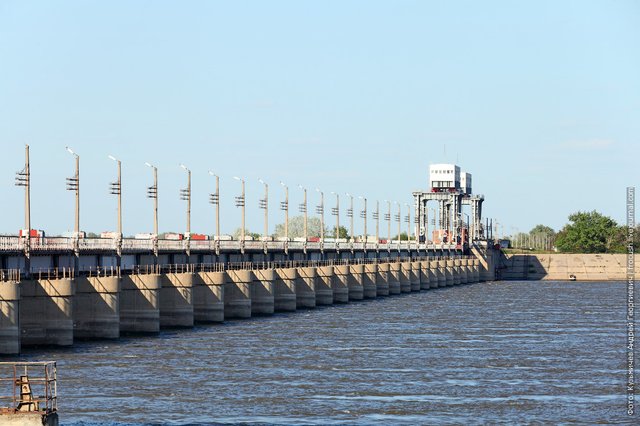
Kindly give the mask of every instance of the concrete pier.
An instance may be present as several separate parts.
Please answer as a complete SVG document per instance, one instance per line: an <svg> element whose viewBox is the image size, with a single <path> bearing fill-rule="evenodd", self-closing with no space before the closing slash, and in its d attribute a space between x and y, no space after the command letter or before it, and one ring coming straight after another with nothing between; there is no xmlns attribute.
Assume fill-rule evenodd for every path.
<svg viewBox="0 0 640 426"><path fill-rule="evenodd" d="M440 262L437 260L433 261L430 261L430 269L433 273L435 278L436 288L446 287L446 280L444 276L444 272L441 270L440 266Z"/></svg>
<svg viewBox="0 0 640 426"><path fill-rule="evenodd" d="M276 278L275 270L271 269L261 269L253 271L253 279L250 290L251 300L251 312L252 316L263 315L272 315L274 312L274 282Z"/></svg>
<svg viewBox="0 0 640 426"><path fill-rule="evenodd" d="M390 267L388 262L378 263L376 287L377 285L377 297L386 296L390 295L389 282L389 271Z"/></svg>
<svg viewBox="0 0 640 426"><path fill-rule="evenodd" d="M431 282L430 284L431 278L430 279L429 261L427 260L422 260L418 263L420 263L420 281L421 289L423 290L427 290L431 288Z"/></svg>
<svg viewBox="0 0 640 426"><path fill-rule="evenodd" d="M21 330L21 346L42 345L67 346L73 345L73 298L75 294L75 286L72 279L56 279L26 280L21 282L20 297L19 322Z"/></svg>
<svg viewBox="0 0 640 426"><path fill-rule="evenodd" d="M333 304L334 296L333 291L335 275L333 266L317 267L317 275L315 291L316 295L316 305L329 305Z"/></svg>
<svg viewBox="0 0 640 426"><path fill-rule="evenodd" d="M444 264L444 267L446 283L447 286L454 286L453 269L454 264L453 260L445 260L441 262L445 263Z"/></svg>
<svg viewBox="0 0 640 426"><path fill-rule="evenodd" d="M349 290L349 300L362 300L364 297L363 291L364 269L364 265L359 264L357 265L350 265L350 273L348 282Z"/></svg>
<svg viewBox="0 0 640 426"><path fill-rule="evenodd" d="M454 274L453 272L454 285L458 285L461 284L461 273L460 269L461 261L460 259L454 259L453 262L454 263L453 270Z"/></svg>
<svg viewBox="0 0 640 426"><path fill-rule="evenodd" d="M20 339L19 314L20 306L20 285L16 282L0 282L0 354L18 354L21 348Z"/></svg>
<svg viewBox="0 0 640 426"><path fill-rule="evenodd" d="M363 294L365 299L374 298L377 296L377 271L378 267L377 264L364 264L363 290Z"/></svg>
<svg viewBox="0 0 640 426"><path fill-rule="evenodd" d="M411 291L421 291L421 266L420 262L414 261L412 262L403 262L401 265L401 274L402 274L408 277L410 283Z"/></svg>
<svg viewBox="0 0 640 426"><path fill-rule="evenodd" d="M316 290L317 270L313 267L298 268L298 277L296 281L296 292L297 308L316 308L316 295L315 288Z"/></svg>
<svg viewBox="0 0 640 426"><path fill-rule="evenodd" d="M253 280L253 272L249 270L228 270L226 273L227 276L225 280L224 289L225 298L224 303L224 315L225 319L244 318L251 318L251 284Z"/></svg>
<svg viewBox="0 0 640 426"><path fill-rule="evenodd" d="M76 286L73 304L73 311L74 339L117 339L120 335L120 316L119 299L121 284L119 276L92 277L80 276L75 279Z"/></svg>
<svg viewBox="0 0 640 426"><path fill-rule="evenodd" d="M480 272L480 261L477 259L472 259L473 265L473 278L475 283L480 282L481 273Z"/></svg>
<svg viewBox="0 0 640 426"><path fill-rule="evenodd" d="M462 284L466 284L467 282L467 266L466 268L467 263L467 259L461 259L460 262L460 268L459 266L460 272L460 283Z"/></svg>
<svg viewBox="0 0 640 426"><path fill-rule="evenodd" d="M198 323L211 323L224 321L224 282L226 275L224 272L198 272L194 278L193 296L194 308L194 320Z"/></svg>
<svg viewBox="0 0 640 426"><path fill-rule="evenodd" d="M276 276L274 284L274 310L278 312L291 312L296 310L297 303L296 300L296 281L298 278L298 270L295 268L280 268L275 270Z"/></svg>
<svg viewBox="0 0 640 426"><path fill-rule="evenodd" d="M161 280L160 275L155 274L141 275L136 274L132 275L123 275L121 282L121 291L119 300L120 306L120 333L158 333L160 329L159 293L161 285Z"/></svg>
<svg viewBox="0 0 640 426"><path fill-rule="evenodd" d="M401 262L400 265L400 291L403 293L411 293L411 262Z"/></svg>
<svg viewBox="0 0 640 426"><path fill-rule="evenodd" d="M160 304L160 327L193 327L194 323L194 315L193 294L194 274L190 272L172 273L161 274L161 286L159 298Z"/></svg>
<svg viewBox="0 0 640 426"><path fill-rule="evenodd" d="M350 267L347 265L338 265L334 266L334 270L333 291L334 303L347 303L349 300L349 285Z"/></svg>
<svg viewBox="0 0 640 426"><path fill-rule="evenodd" d="M401 267L400 263L394 262L389 262L389 286L390 294L393 295L401 294L402 290L401 289Z"/></svg>

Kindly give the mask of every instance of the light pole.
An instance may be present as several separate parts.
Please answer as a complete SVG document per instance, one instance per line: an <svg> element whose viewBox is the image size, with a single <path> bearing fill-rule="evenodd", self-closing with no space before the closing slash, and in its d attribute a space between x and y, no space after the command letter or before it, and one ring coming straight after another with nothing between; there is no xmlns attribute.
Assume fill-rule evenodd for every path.
<svg viewBox="0 0 640 426"><path fill-rule="evenodd" d="M398 206L398 213L396 214L395 219L398 225L398 248L399 248L401 241L401 236L400 238L401 230L401 205L399 202L395 201L394 201Z"/></svg>
<svg viewBox="0 0 640 426"><path fill-rule="evenodd" d="M153 185L147 188L147 198L154 199L154 232L153 245L154 255L157 262L158 250L158 188L157 167L145 161L146 166L151 168L153 172Z"/></svg>
<svg viewBox="0 0 640 426"><path fill-rule="evenodd" d="M215 216L216 230L215 241L216 247L218 247L220 239L220 209L219 211L220 206L219 181L220 180L219 176L215 174L211 171L208 171L209 175L215 177L215 192L210 194L209 199L209 203L215 206Z"/></svg>
<svg viewBox="0 0 640 426"><path fill-rule="evenodd" d="M436 230L436 209L434 208L431 208L427 209L427 214L430 209L432 212L432 221L433 229ZM429 240L428 229L428 225L427 223L427 228L425 232L427 233L426 236L426 242L428 245Z"/></svg>
<svg viewBox="0 0 640 426"><path fill-rule="evenodd" d="M288 186L281 181L280 185L284 187L285 191L285 199L280 205L281 210L285 212L285 220L284 231L285 241L284 246L285 254L288 254L289 230L288 231L289 219L289 191Z"/></svg>
<svg viewBox="0 0 640 426"><path fill-rule="evenodd" d="M188 176L187 188L180 190L180 196L182 200L187 201L187 218L185 241L186 239L186 252L188 257L190 257L190 251L191 217L191 171L184 164L180 164L180 167L186 171Z"/></svg>
<svg viewBox="0 0 640 426"><path fill-rule="evenodd" d="M25 266L28 274L30 271L30 254L31 232L30 207L30 172L29 149L29 145L25 145L25 165L23 170L16 173L15 184L17 186L23 186L25 189L25 226L27 234L22 236L24 239L24 250L26 263Z"/></svg>
<svg viewBox="0 0 640 426"><path fill-rule="evenodd" d="M265 244L265 251L267 246L266 244L268 235L268 184L263 181L262 179L258 179L260 183L264 185L265 192L264 193L264 199L259 200L259 208L264 209L264 227L263 240Z"/></svg>
<svg viewBox="0 0 640 426"><path fill-rule="evenodd" d="M336 227L335 234L336 244L336 248L338 245L339 234L340 228L339 213L340 205L339 198L339 194L333 191L330 193L336 196L336 207L332 209L332 215L336 216Z"/></svg>
<svg viewBox="0 0 640 426"><path fill-rule="evenodd" d="M316 190L320 195L320 203L316 208L316 212L320 215L321 225L320 234L320 238L321 244L324 243L324 193L318 188L316 188Z"/></svg>
<svg viewBox="0 0 640 426"><path fill-rule="evenodd" d="M385 219L388 223L388 235L387 244L390 248L391 238L391 201L387 200L383 200L387 203L388 211L385 215Z"/></svg>
<svg viewBox="0 0 640 426"><path fill-rule="evenodd" d="M347 211L347 215L350 219L350 243L353 244L354 240L354 213L353 204L354 196L346 192L346 196L350 198L350 207Z"/></svg>
<svg viewBox="0 0 640 426"><path fill-rule="evenodd" d="M121 167L121 161L113 156L109 154L108 158L116 162L117 166L117 181L110 183L110 193L117 196L117 217L117 237L116 241L117 251L117 266L121 266L122 244L123 237L122 228L122 202Z"/></svg>
<svg viewBox="0 0 640 426"><path fill-rule="evenodd" d="M305 239L304 247L306 247L306 245L308 238L308 220L307 197L307 189L302 186L303 185L298 185L299 188L303 190L304 194L303 203L299 205L299 211L304 214L304 241Z"/></svg>
<svg viewBox="0 0 640 426"><path fill-rule="evenodd" d="M376 247L378 246L379 242L379 202L380 201L376 200L376 209L373 214L374 221L375 219L376 221Z"/></svg>
<svg viewBox="0 0 640 426"><path fill-rule="evenodd" d="M405 221L407 224L407 237L408 245L410 248L411 236L411 207L408 203L404 203L407 208L407 214L405 217Z"/></svg>
<svg viewBox="0 0 640 426"><path fill-rule="evenodd" d="M245 232L245 180L239 177L235 176L233 178L241 182L241 195L235 197L235 207L241 207L241 249L244 254Z"/></svg>
<svg viewBox="0 0 640 426"><path fill-rule="evenodd" d="M66 189L75 192L75 218L73 242L74 254L75 255L74 262L75 269L78 270L80 265L79 260L80 253L79 248L80 228L79 221L80 209L79 190L80 186L79 167L79 155L70 148L66 146L66 150L75 158L75 176L66 179Z"/></svg>
<svg viewBox="0 0 640 426"><path fill-rule="evenodd" d="M361 213L361 217L363 218L364 226L364 241L365 245L364 246L366 251L366 245L368 237L367 228L367 198L363 197L364 196L359 196L359 199L362 199L364 202L364 209Z"/></svg>

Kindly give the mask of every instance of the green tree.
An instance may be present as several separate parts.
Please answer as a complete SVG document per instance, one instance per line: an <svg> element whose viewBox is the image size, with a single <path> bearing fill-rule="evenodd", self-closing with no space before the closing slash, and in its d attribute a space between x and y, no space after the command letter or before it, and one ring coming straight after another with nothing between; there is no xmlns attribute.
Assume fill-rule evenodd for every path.
<svg viewBox="0 0 640 426"><path fill-rule="evenodd" d="M346 227L340 225L339 230L338 238L349 238L349 233ZM335 225L331 230L331 231L328 235L332 237L335 237L336 229Z"/></svg>
<svg viewBox="0 0 640 426"><path fill-rule="evenodd" d="M569 216L570 223L566 225L558 234L556 238L556 247L562 252L585 253L600 253L613 252L620 247L620 228L614 220L595 211L589 212L578 212Z"/></svg>
<svg viewBox="0 0 640 426"><path fill-rule="evenodd" d="M245 237L251 237L255 240L261 240L262 238L262 234L254 232L249 231L251 230L245 229ZM233 234L233 238L236 240L240 240L241 238L241 234L242 228L240 227L235 230Z"/></svg>
<svg viewBox="0 0 640 426"><path fill-rule="evenodd" d="M290 217L288 226L289 238L304 238L304 216L298 216ZM321 222L318 217L308 217L308 237L320 237ZM285 237L284 224L281 224L277 224L275 228L275 237ZM325 226L325 236L328 237L335 235L329 232Z"/></svg>

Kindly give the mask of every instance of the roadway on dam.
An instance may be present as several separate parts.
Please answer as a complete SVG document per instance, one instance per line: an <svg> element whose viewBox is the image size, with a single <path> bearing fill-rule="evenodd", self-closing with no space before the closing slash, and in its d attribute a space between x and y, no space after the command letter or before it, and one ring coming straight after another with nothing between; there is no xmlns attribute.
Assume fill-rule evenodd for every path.
<svg viewBox="0 0 640 426"><path fill-rule="evenodd" d="M315 309L247 319L177 331L163 330L157 336L123 338L115 341L79 342L72 347L55 349L29 348L19 357L24 360L57 359L59 372L58 395L63 425L135 423L207 424L228 423L328 424L332 423L399 424L494 424L516 419L523 423L582 422L627 423L624 387L625 287L623 282L584 282L522 281L518 282L490 282L442 288Z"/></svg>

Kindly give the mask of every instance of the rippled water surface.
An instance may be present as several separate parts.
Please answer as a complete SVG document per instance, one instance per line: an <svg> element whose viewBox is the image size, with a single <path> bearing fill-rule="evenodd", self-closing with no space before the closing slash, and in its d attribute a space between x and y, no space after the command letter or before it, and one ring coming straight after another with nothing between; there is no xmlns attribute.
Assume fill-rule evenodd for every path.
<svg viewBox="0 0 640 426"><path fill-rule="evenodd" d="M618 423L635 423L625 413L625 283L500 282L461 286L294 313L161 333L154 337L129 337L116 341L79 343L69 349L32 349L21 356L30 360L54 359L58 361L61 420L63 424L132 423L188 424L192 423L375 424Z"/></svg>

